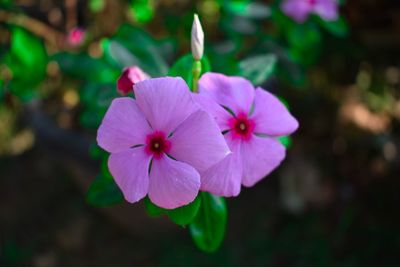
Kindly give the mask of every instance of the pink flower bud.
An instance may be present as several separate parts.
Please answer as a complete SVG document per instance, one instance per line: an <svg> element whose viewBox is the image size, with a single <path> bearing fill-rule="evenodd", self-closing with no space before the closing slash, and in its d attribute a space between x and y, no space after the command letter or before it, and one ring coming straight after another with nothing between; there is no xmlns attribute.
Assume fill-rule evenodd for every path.
<svg viewBox="0 0 400 267"><path fill-rule="evenodd" d="M117 88L118 92L122 95L126 95L133 90L133 86L137 83L144 80L149 79L150 77L147 73L143 72L139 67L135 66L133 66L125 68L122 74L119 78L117 82Z"/></svg>
<svg viewBox="0 0 400 267"><path fill-rule="evenodd" d="M70 45L75 46L81 45L83 41L84 41L86 33L84 29L77 27L75 27L68 33L67 37L67 41Z"/></svg>

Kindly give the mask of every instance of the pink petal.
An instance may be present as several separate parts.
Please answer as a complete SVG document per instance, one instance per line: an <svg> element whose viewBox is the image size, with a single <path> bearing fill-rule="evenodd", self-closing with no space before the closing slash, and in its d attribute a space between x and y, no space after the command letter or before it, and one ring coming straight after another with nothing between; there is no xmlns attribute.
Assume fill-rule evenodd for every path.
<svg viewBox="0 0 400 267"><path fill-rule="evenodd" d="M218 126L212 118L207 112L200 110L189 116L176 130L170 139L171 143L171 149L169 153L170 155L180 161L188 163L199 171L204 171L223 159L226 156L230 153L230 151Z"/></svg>
<svg viewBox="0 0 400 267"><path fill-rule="evenodd" d="M304 22L312 11L313 6L308 1L304 0L286 0L281 4L281 8L284 13L288 16L292 18L296 21L300 23Z"/></svg>
<svg viewBox="0 0 400 267"><path fill-rule="evenodd" d="M168 134L170 133L191 114L199 108L193 100L189 88L182 78L163 77L165 78L156 78L150 79L140 82L135 85L135 94L138 105L145 115L150 124L154 130L162 131Z"/></svg>
<svg viewBox="0 0 400 267"><path fill-rule="evenodd" d="M206 73L199 79L199 93L210 97L219 104L232 110L236 114L243 113L247 114L249 112L254 99L254 88L252 84L247 80L241 77L227 76L217 73Z"/></svg>
<svg viewBox="0 0 400 267"><path fill-rule="evenodd" d="M253 136L249 141L241 143L241 154L243 165L243 178L242 183L244 186L251 187L263 178L272 172L275 168L279 166L282 161L285 157L285 150L284 146L280 144L277 140L270 138L264 138Z"/></svg>
<svg viewBox="0 0 400 267"><path fill-rule="evenodd" d="M337 0L318 0L314 8L314 12L320 16L322 18L327 21L332 21L337 19L338 17L338 5L336 1Z"/></svg>
<svg viewBox="0 0 400 267"><path fill-rule="evenodd" d="M297 120L293 117L279 99L270 93L266 91L261 88L257 88L255 94L255 98L254 111L251 117L255 123L255 127L254 132L259 133L265 134L273 136L281 136L288 135L292 133L298 128L298 124Z"/></svg>
<svg viewBox="0 0 400 267"><path fill-rule="evenodd" d="M197 94L192 94L193 98L198 105L204 110L209 113L212 117L217 123L220 128L221 131L228 130L229 128L228 122L232 115L218 104L214 100L209 97L203 95Z"/></svg>
<svg viewBox="0 0 400 267"><path fill-rule="evenodd" d="M97 142L100 147L111 153L117 153L139 144L144 144L146 135L151 132L151 129L142 113L138 107L134 99L125 97L126 98L117 98L113 100L110 107L105 115L97 133Z"/></svg>
<svg viewBox="0 0 400 267"><path fill-rule="evenodd" d="M240 146L241 142L232 142L228 135L226 139L232 152L232 153L225 157L224 159L207 170L201 173L201 190L206 191L219 196L230 197L237 196L240 192L243 173L242 161L240 154Z"/></svg>
<svg viewBox="0 0 400 267"><path fill-rule="evenodd" d="M200 175L194 168L187 164L182 162L176 161L166 156L159 159L153 159L153 161L150 173L149 197L153 203L160 207L168 209L172 209L189 204L196 198L200 187Z"/></svg>
<svg viewBox="0 0 400 267"><path fill-rule="evenodd" d="M111 173L122 192L126 200L131 203L139 201L147 195L149 186L149 180L148 171L151 157L147 155L142 147L130 149L125 151L111 154L108 161L108 166Z"/></svg>

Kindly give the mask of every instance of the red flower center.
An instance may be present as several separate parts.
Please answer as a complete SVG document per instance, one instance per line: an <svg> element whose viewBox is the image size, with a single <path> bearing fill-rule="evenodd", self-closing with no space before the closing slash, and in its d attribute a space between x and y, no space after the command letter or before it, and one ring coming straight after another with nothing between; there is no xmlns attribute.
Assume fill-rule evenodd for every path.
<svg viewBox="0 0 400 267"><path fill-rule="evenodd" d="M308 3L309 4L312 6L316 5L317 1L318 0L306 0Z"/></svg>
<svg viewBox="0 0 400 267"><path fill-rule="evenodd" d="M156 131L146 137L146 151L150 154L154 156L155 158L159 158L165 153L169 152L169 151L171 147L171 143L170 141L166 139L166 137L164 133L159 131Z"/></svg>
<svg viewBox="0 0 400 267"><path fill-rule="evenodd" d="M230 119L229 124L230 127L232 131L233 136L244 140L248 140L251 136L254 130L255 125L253 120L249 119L246 114L242 113L235 117Z"/></svg>

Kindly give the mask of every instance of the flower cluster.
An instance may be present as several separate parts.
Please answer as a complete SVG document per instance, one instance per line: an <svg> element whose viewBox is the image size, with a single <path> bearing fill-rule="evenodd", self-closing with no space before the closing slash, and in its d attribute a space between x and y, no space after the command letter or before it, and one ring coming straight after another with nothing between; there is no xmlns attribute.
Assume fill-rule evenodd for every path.
<svg viewBox="0 0 400 267"><path fill-rule="evenodd" d="M161 208L172 209L188 204L194 200L200 191L206 191L221 196L238 196L241 186L252 186L274 170L285 157L285 148L278 142L277 137L291 134L297 129L298 124L285 107L276 97L261 88L254 88L250 82L241 77L230 77L215 73L205 73L199 81L199 94L191 93L185 82L180 78L165 77L161 78L143 77L139 80L132 81L131 88L134 92L135 98L126 97L116 98L109 108L98 131L97 140L99 146L111 153L108 163L109 169L126 200L131 203L136 202L148 195L151 201ZM126 69L122 76L128 77Z"/></svg>
<svg viewBox="0 0 400 267"><path fill-rule="evenodd" d="M173 209L188 204L195 199L201 186L200 173L205 171L231 153L217 125L208 113L200 109L193 99L186 83L180 78L167 77L150 79L137 83L134 87L135 99L126 97L115 99L108 110L98 131L97 141L102 148L111 153L108 164L111 173L127 201L136 202L148 195L152 202L161 207L168 209Z"/></svg>
<svg viewBox="0 0 400 267"><path fill-rule="evenodd" d="M281 7L283 12L292 18L296 21L302 23L307 19L310 14L315 14L319 16L323 19L327 21L332 21L338 19L338 5L337 0L284 0Z"/></svg>

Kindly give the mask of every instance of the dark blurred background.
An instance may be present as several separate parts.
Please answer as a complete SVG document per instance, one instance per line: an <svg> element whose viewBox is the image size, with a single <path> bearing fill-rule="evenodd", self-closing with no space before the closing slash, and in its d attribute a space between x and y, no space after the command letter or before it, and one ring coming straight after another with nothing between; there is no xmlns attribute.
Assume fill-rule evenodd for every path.
<svg viewBox="0 0 400 267"><path fill-rule="evenodd" d="M302 50L302 56L289 58L295 63L280 67L294 70L293 79L286 79L278 73L263 83L264 87L284 97L300 123L300 130L293 135L286 160L274 173L252 188L244 189L239 197L227 200L229 213L226 239L218 251L211 254L201 252L194 245L186 228L175 226L166 218L152 218L147 216L142 203L133 205L124 203L108 207L96 207L87 203L85 194L99 170L100 162L89 155L94 142L96 123L91 124L92 116L83 100L81 78L69 77L51 56L62 51L99 58L103 52L99 43L104 38L111 38L123 23L134 25L157 38L172 38L170 47L163 48L168 66L179 56L189 52L191 19L194 11L199 13L206 33L207 51L214 70L229 74L234 73L230 63L262 50L276 53L290 46L272 18L238 13L224 1L196 1L174 0L146 1L82 0L17 0L4 2L0 12L0 33L1 55L10 50L11 23L24 27L44 41L49 60L45 67L45 77L36 88L39 97L29 97L17 90L2 93L0 109L0 266L68 267L139 266L398 266L400 262L400 217L399 213L400 171L400 1L391 0L349 0L339 9L348 26L347 35L335 36L323 31L318 37L318 57L313 60L315 49ZM81 47L61 41L75 27L81 27L88 37ZM4 57L0 67L1 80L11 80L12 74ZM274 5L276 1L256 1L263 8ZM218 60L218 54L230 55Z"/></svg>

